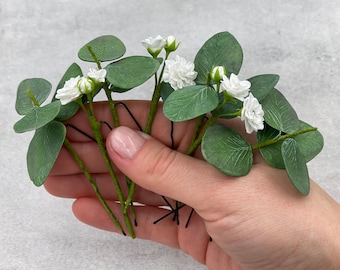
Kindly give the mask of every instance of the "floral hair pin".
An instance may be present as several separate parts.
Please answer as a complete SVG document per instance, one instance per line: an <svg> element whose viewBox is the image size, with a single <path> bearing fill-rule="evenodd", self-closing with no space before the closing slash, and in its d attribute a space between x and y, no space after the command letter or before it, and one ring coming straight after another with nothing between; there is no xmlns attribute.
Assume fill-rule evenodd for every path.
<svg viewBox="0 0 340 270"><path fill-rule="evenodd" d="M114 127L120 126L120 121L115 107L122 102L115 102L112 98L112 93L122 93L141 85L152 77L156 80L146 127L142 127L137 123L138 127L147 134L151 134L153 122L159 102L163 101L163 113L172 123L196 119L196 130L187 154L191 156L200 145L205 160L225 174L233 176L242 176L248 174L253 164L253 151L259 150L265 161L273 167L286 170L293 185L303 195L308 195L310 188L307 163L319 153L323 146L323 138L316 128L299 119L296 112L281 92L275 88L280 76L273 74L262 74L246 79L239 76L243 60L243 51L235 37L228 32L222 32L214 35L205 42L192 61L173 54L180 45L173 35L164 39L160 36L145 38L142 42L150 56L133 56L123 57L126 50L122 41L113 35L101 36L87 43L79 50L78 55L81 60L96 64L84 77L80 66L74 62L66 71L57 87L51 102L46 102L52 88L51 84L43 78L32 78L24 80L19 84L16 102L16 111L23 116L13 127L17 133L36 130L27 151L27 164L29 175L35 185L40 186L44 183L57 158L62 147L66 147L80 167L93 187L99 200L115 225L125 234L123 227L106 203L94 179L67 138L67 130L64 121L70 118L80 109L87 114L93 137L74 127L97 143L112 179L114 188L117 194L128 233L131 237L135 237L132 220L135 220L133 199L135 187L133 180L126 178L128 195L124 196L111 162L106 150L100 129L103 122L95 118L94 107L94 97L101 91L105 92L111 111ZM239 117L244 123L246 133L256 133L256 143L252 145L240 134L228 127L218 123L218 119L229 119ZM178 203L174 213L182 206Z"/></svg>

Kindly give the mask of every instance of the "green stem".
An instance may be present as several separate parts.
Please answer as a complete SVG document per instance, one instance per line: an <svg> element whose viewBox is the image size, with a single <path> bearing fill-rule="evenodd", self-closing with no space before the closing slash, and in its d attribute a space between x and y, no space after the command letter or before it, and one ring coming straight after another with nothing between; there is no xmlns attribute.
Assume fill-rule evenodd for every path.
<svg viewBox="0 0 340 270"><path fill-rule="evenodd" d="M110 109L112 117L114 123L114 127L116 127L120 126L120 122L118 116L116 108L111 96L111 92L108 88L106 81L104 84L104 88L106 95L107 96Z"/></svg>
<svg viewBox="0 0 340 270"><path fill-rule="evenodd" d="M93 50L92 46L88 45L87 48L91 55L93 59L96 63L98 68L98 70L102 69L101 64L96 55L94 51Z"/></svg>
<svg viewBox="0 0 340 270"><path fill-rule="evenodd" d="M28 89L26 92L27 96L30 98L33 103L35 107L40 107L40 105L36 98L31 90Z"/></svg>
<svg viewBox="0 0 340 270"><path fill-rule="evenodd" d="M109 207L99 190L97 185L84 163L79 156L75 151L72 146L68 139L65 139L64 144L74 159L81 169L85 176L89 181L97 197L105 210L113 222L117 227L124 234L122 235L126 235L123 228L116 217L115 216L112 211Z"/></svg>
<svg viewBox="0 0 340 270"><path fill-rule="evenodd" d="M148 117L146 126L144 130L145 134L151 134L152 125L156 114L159 100L161 96L161 82L162 78L165 68L165 60L167 60L169 54L167 51L166 54L160 74L159 78L157 80L157 74L155 74L155 87L152 98L150 106L150 109ZM131 180L128 190L128 194L127 199L124 206L123 213L127 213L127 210L132 201L134 194L136 186L136 184L132 181ZM134 216L134 209L132 209L133 213Z"/></svg>
<svg viewBox="0 0 340 270"><path fill-rule="evenodd" d="M212 116L205 124L202 129L198 137L194 140L193 141L190 146L187 152L187 155L193 155L193 154L202 141L202 139L208 127L215 123L217 119L216 117Z"/></svg>
<svg viewBox="0 0 340 270"><path fill-rule="evenodd" d="M112 166L109 156L108 156L106 148L103 142L103 139L100 130L100 123L96 120L94 116L93 103L91 98L89 98L89 108L88 115L90 123L93 133L103 157L105 163L107 167L112 180L113 180L118 198L119 201L121 205L122 211L124 210L125 206L125 202L124 198L123 193L118 180ZM130 235L133 238L135 238L135 234L130 220L128 216L123 212L124 218L124 220Z"/></svg>
<svg viewBox="0 0 340 270"><path fill-rule="evenodd" d="M252 150L257 150L257 149L265 147L276 143L284 140L288 138L294 137L305 133L317 130L317 128L315 127L310 127L312 128L308 128L300 130L290 134L286 134L281 136L277 138L271 139L261 143L255 144L257 145L252 146Z"/></svg>

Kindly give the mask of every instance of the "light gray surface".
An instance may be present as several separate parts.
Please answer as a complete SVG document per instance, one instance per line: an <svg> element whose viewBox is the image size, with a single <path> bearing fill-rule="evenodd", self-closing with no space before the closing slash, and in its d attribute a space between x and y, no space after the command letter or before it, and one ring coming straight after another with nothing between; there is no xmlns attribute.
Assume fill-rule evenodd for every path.
<svg viewBox="0 0 340 270"><path fill-rule="evenodd" d="M0 269L33 269L37 270L50 269L206 269L181 252L146 241L132 240L86 226L75 219L70 210L72 201L52 197L42 188L36 188L30 181L26 173L25 155L32 134L18 135L13 132L12 125L19 117L13 110L17 85L21 80L31 77L42 77L48 79L55 87L66 68L74 61L81 63L76 57L78 49L89 40L103 34L113 34L123 40L128 48L127 55L145 53L140 40L159 34L165 36L173 34L182 42L178 54L191 60L204 41L217 32L227 30L234 34L244 48L244 66L239 76L244 78L263 73L276 73L282 76L278 87L293 105L302 119L318 127L324 135L325 145L323 152L310 165L310 175L340 203L339 159L340 91L340 2L336 0L322 1L265 0L249 1L182 0L163 1L149 0L145 1L87 0L77 1L56 0L46 1L2 0L0 4L0 79L0 111L2 127L0 131L0 181ZM128 94L124 98L150 99L150 91L141 91Z"/></svg>

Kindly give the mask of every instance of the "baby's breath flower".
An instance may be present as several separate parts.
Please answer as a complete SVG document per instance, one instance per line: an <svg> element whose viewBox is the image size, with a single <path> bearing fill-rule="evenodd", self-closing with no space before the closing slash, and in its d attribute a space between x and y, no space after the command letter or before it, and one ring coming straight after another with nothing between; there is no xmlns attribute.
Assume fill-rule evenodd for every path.
<svg viewBox="0 0 340 270"><path fill-rule="evenodd" d="M174 36L169 36L166 38L165 49L166 51L171 52L177 50L177 49L179 45L179 44Z"/></svg>
<svg viewBox="0 0 340 270"><path fill-rule="evenodd" d="M227 75L226 74L226 68L223 66L215 66L212 70L210 75L212 80L219 83L223 78L223 76Z"/></svg>
<svg viewBox="0 0 340 270"><path fill-rule="evenodd" d="M229 94L235 98L239 99L241 101L245 100L243 99L248 96L251 84L250 82L246 80L244 81L240 81L236 75L232 73L230 77L230 79L225 75L224 74L223 79L221 84L221 88L222 90L226 90L228 94Z"/></svg>
<svg viewBox="0 0 340 270"><path fill-rule="evenodd" d="M177 55L175 59L176 60L167 60L165 61L166 67L164 72L163 77L164 82L169 82L172 87L174 90L180 89L186 86L196 85L194 80L196 79L198 73L194 70L194 63L188 61L181 57Z"/></svg>
<svg viewBox="0 0 340 270"><path fill-rule="evenodd" d="M81 77L78 82L77 86L78 86L80 92L84 94L87 94L91 93L94 89L95 85L93 80L89 78Z"/></svg>
<svg viewBox="0 0 340 270"><path fill-rule="evenodd" d="M258 130L262 130L264 127L264 113L262 109L262 106L254 96L253 96L251 92L248 97L244 99L243 106L241 114L241 121L245 121L245 125L246 131L249 134L253 132L253 131L257 132Z"/></svg>
<svg viewBox="0 0 340 270"><path fill-rule="evenodd" d="M150 53L155 59L164 47L166 43L166 41L159 35L158 34L155 38L151 37L148 38L143 40L142 43L149 53Z"/></svg>
<svg viewBox="0 0 340 270"><path fill-rule="evenodd" d="M98 69L90 68L88 73L88 77L94 80L95 83L100 83L105 82L106 70L104 69L96 70Z"/></svg>
<svg viewBox="0 0 340 270"><path fill-rule="evenodd" d="M78 87L78 83L80 79L80 76L77 76L77 77L69 79L69 80L65 82L64 87L60 89L58 89L55 97L58 99L60 99L61 104L64 105L69 103L79 98L82 94L79 89Z"/></svg>

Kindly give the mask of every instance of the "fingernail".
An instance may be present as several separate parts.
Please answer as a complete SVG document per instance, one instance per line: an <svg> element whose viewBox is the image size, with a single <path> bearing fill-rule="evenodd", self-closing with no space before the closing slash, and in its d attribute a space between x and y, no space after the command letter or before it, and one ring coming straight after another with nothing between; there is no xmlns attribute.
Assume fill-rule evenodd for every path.
<svg viewBox="0 0 340 270"><path fill-rule="evenodd" d="M142 133L133 130L127 127L122 126L117 128L113 130L109 139L109 146L117 153L122 157L126 159L131 159L141 148L145 142L146 138L144 137Z"/></svg>

